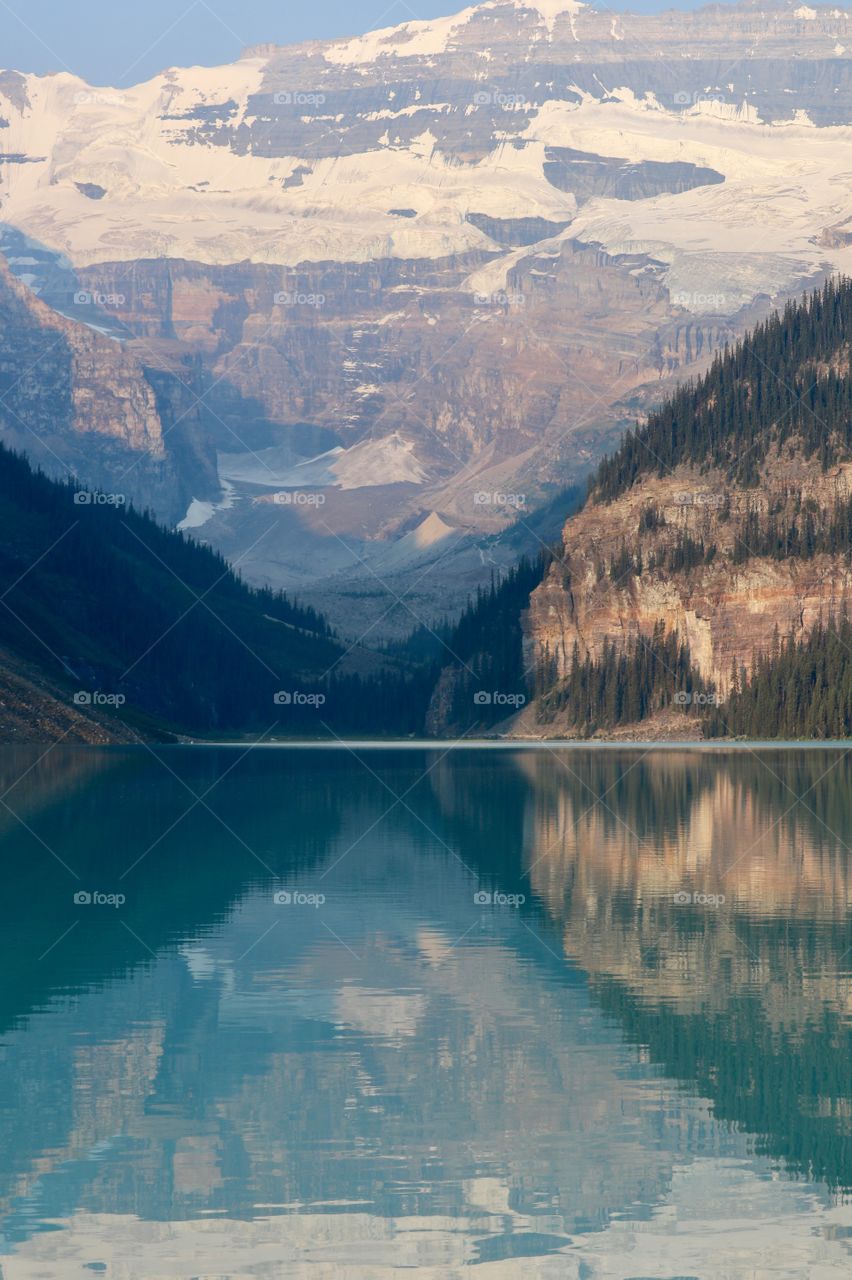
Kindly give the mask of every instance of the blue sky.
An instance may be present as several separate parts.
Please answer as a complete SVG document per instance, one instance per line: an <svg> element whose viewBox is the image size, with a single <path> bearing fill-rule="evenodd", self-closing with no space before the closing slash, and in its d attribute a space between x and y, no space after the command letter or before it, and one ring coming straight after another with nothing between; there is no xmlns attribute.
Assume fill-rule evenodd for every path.
<svg viewBox="0 0 852 1280"><path fill-rule="evenodd" d="M71 70L95 84L123 86L150 77L168 65L214 64L233 60L244 45L261 42L288 43L306 39L343 36L416 18L428 18L458 11L471 0L175 0L173 0L0 0L0 29L2 66L27 71ZM671 7L696 8L700 0L598 0L599 7L647 12Z"/></svg>

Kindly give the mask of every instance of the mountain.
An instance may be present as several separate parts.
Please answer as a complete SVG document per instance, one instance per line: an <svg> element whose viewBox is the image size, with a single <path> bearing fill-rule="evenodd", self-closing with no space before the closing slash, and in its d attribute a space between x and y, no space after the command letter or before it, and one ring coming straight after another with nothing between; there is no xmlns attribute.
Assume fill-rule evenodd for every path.
<svg viewBox="0 0 852 1280"><path fill-rule="evenodd" d="M134 365L134 386L153 388L161 424L141 441L151 479L146 503L239 562L251 581L295 589L351 635L403 634L417 621L460 611L471 587L540 547L533 533L507 547L498 535L590 470L628 424L650 410L676 379L705 370L713 352L833 270L850 269L852 205L843 173L850 142L852 32L846 11L784 3L711 6L689 13L617 15L569 0L488 0L447 18L401 25L348 40L250 49L230 67L173 69L125 91L92 87L70 75L0 74L0 247L13 271L48 307L98 333ZM114 445L103 435L78 451L50 445L88 483L99 483ZM268 519L270 536L252 545Z"/></svg>
<svg viewBox="0 0 852 1280"><path fill-rule="evenodd" d="M400 699L399 664L337 642L324 618L273 591L247 587L221 557L182 534L170 531L109 494L59 483L32 469L26 460L0 447L0 733L5 741L127 741L185 733L325 736L338 731L409 731L406 710Z"/></svg>
<svg viewBox="0 0 852 1280"><path fill-rule="evenodd" d="M26 453L40 469L61 480L80 476L83 483L141 507L150 507L165 523L176 523L194 492L218 494L215 453L206 435L196 398L183 380L192 374L187 368L150 367L132 349L133 344L118 342L95 328L61 315L36 296L0 259L0 439L7 448Z"/></svg>
<svg viewBox="0 0 852 1280"><path fill-rule="evenodd" d="M539 700L527 714L526 730L551 732L595 718L607 725L663 711L684 735L683 709L706 714L713 734L737 733L829 737L852 733L852 655L849 616L852 580L852 280L839 279L763 324L741 344L716 358L706 376L676 392L596 470L585 508L566 522L562 548L531 596L524 627L527 671L535 671ZM613 673L626 656L625 688L632 678L639 699L639 661L658 665L656 681L646 686L651 697L633 717L615 704ZM675 637L685 648L675 681L675 655L661 648ZM597 680L601 688L596 702L577 704Z"/></svg>

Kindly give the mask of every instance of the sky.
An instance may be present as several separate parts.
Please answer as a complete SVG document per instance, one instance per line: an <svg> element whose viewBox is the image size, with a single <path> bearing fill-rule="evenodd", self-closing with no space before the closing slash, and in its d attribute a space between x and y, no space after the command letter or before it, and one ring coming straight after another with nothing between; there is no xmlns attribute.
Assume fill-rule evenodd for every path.
<svg viewBox="0 0 852 1280"><path fill-rule="evenodd" d="M246 45L267 42L286 44L308 39L341 37L410 20L455 13L471 0L204 0L0 0L0 56L4 67L41 73L62 70L72 71L93 84L122 87L152 77L166 67L232 62ZM695 8L702 0L596 0L599 8L648 12L672 7Z"/></svg>

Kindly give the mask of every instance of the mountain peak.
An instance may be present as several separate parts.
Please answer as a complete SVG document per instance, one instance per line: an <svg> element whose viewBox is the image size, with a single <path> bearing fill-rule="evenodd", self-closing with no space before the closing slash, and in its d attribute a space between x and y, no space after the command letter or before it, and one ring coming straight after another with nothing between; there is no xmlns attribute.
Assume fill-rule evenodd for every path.
<svg viewBox="0 0 852 1280"><path fill-rule="evenodd" d="M588 7L579 0L511 0L513 7L536 12L551 31L560 17L569 17ZM506 4L506 0L496 0L491 7L496 7Z"/></svg>
<svg viewBox="0 0 852 1280"><path fill-rule="evenodd" d="M380 55L427 56L446 52L455 39L456 33L492 11L499 13L514 10L519 14L529 13L552 34L559 19L572 20L580 11L593 9L579 0L485 0L485 2L467 7L454 14L425 20L411 20L398 25L369 31L362 35L332 43L325 54L326 60L338 63L352 63L368 61Z"/></svg>

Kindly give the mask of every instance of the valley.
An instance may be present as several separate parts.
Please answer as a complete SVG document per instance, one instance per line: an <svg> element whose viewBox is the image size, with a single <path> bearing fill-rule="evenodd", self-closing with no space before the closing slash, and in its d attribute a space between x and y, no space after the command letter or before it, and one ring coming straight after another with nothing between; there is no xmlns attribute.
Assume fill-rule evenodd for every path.
<svg viewBox="0 0 852 1280"><path fill-rule="evenodd" d="M141 423L107 401L82 450L78 426L60 436L4 397L4 437L54 474L118 488L124 438L132 451L133 495L169 524L182 524L241 566L248 581L298 593L350 638L401 639L413 626L458 617L472 588L559 536L558 517L531 526L529 516L590 473L599 458L679 380L703 371L714 354L784 302L852 263L852 207L842 161L852 142L848 96L851 38L846 12L775 4L768 24L752 3L685 14L613 15L586 5L489 0L450 18L404 24L350 40L252 48L229 66L175 68L130 89L100 89L64 73L40 77L7 71L0 81L0 247L12 273L48 309L33 316L46 348L51 331L121 366ZM85 403L86 373L81 361L67 370L71 398Z"/></svg>

